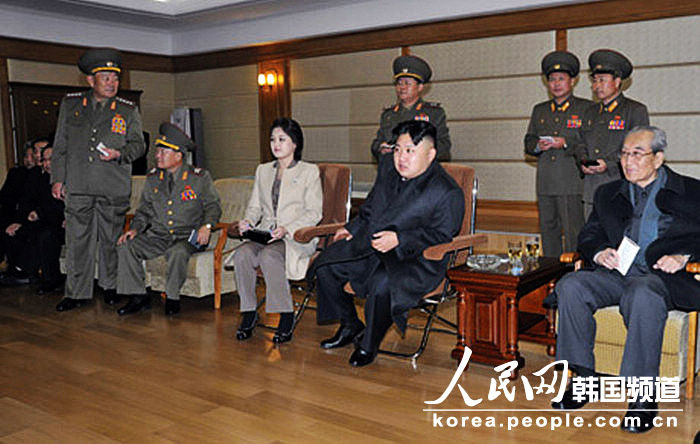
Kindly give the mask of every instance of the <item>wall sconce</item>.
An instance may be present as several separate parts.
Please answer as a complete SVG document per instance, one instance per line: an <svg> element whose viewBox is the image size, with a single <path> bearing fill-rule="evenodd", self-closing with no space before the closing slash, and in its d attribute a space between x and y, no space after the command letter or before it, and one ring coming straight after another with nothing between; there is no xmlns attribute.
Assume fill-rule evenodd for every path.
<svg viewBox="0 0 700 444"><path fill-rule="evenodd" d="M266 86L271 87L277 83L277 73L273 70L266 73L259 73L257 80L260 87Z"/></svg>

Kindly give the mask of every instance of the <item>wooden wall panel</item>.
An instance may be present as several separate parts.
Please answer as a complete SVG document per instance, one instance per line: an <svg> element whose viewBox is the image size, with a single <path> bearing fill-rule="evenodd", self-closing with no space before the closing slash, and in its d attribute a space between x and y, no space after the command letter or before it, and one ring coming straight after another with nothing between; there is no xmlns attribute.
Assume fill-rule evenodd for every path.
<svg viewBox="0 0 700 444"><path fill-rule="evenodd" d="M291 86L293 90L317 89L385 84L391 83L391 64L394 58L398 56L400 52L396 47L384 50L364 52L302 59L295 61L291 66ZM327 66L333 66L333 70L328 70Z"/></svg>
<svg viewBox="0 0 700 444"><path fill-rule="evenodd" d="M210 70L175 74L175 105L202 108L204 127L204 137L206 149L207 167L215 178L253 174L258 163L260 154L259 123L257 75L257 65Z"/></svg>
<svg viewBox="0 0 700 444"><path fill-rule="evenodd" d="M170 115L174 107L175 91L175 75L171 73L164 73L144 71L130 71L130 83L132 88L143 91L140 109L143 125L143 129L150 134L151 146L158 134L158 130L161 123L170 119ZM148 164L151 169L155 164L155 150L150 146L148 153Z"/></svg>
<svg viewBox="0 0 700 444"><path fill-rule="evenodd" d="M437 82L475 78L497 78L501 77L528 74L539 74L541 56L554 48L554 32L543 32L539 33L466 40L427 45L419 45L411 47L411 53L424 58L429 62L433 71L433 81Z"/></svg>
<svg viewBox="0 0 700 444"><path fill-rule="evenodd" d="M15 82L20 82L46 84L56 84L76 86L83 86L89 88L84 76L75 65L68 65L53 63L48 63L15 59L10 59L8 63L10 81Z"/></svg>

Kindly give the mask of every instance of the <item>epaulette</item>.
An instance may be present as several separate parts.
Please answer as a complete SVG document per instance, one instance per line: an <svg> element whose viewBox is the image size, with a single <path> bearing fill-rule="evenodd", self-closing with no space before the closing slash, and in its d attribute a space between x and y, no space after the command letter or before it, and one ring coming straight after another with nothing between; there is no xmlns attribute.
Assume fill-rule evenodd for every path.
<svg viewBox="0 0 700 444"><path fill-rule="evenodd" d="M83 96L83 92L74 92L72 93L67 93L65 96L65 98L78 98Z"/></svg>
<svg viewBox="0 0 700 444"><path fill-rule="evenodd" d="M204 175L205 171L204 169L196 167L196 168L193 169L193 172L195 175L202 176Z"/></svg>
<svg viewBox="0 0 700 444"><path fill-rule="evenodd" d="M394 112L398 111L398 104L393 104L388 106L387 106L382 110L385 111L389 111L393 110Z"/></svg>
<svg viewBox="0 0 700 444"><path fill-rule="evenodd" d="M439 108L441 107L441 103L439 102L423 102L425 106L431 107L434 108Z"/></svg>
<svg viewBox="0 0 700 444"><path fill-rule="evenodd" d="M151 169L147 174L147 176L152 176L156 174L157 174L158 170L158 169L154 167L154 168Z"/></svg>
<svg viewBox="0 0 700 444"><path fill-rule="evenodd" d="M123 103L132 107L136 107L136 104L133 102L122 98L117 96L116 99L117 102Z"/></svg>

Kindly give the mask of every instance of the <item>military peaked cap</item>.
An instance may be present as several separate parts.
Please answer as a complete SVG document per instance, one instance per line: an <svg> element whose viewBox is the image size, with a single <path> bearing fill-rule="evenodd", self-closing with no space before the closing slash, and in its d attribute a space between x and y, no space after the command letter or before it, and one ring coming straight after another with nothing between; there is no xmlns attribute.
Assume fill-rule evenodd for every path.
<svg viewBox="0 0 700 444"><path fill-rule="evenodd" d="M600 49L593 52L589 57L589 62L591 74L592 75L599 73L608 73L621 78L621 79L625 79L629 77L633 71L633 67L629 59L622 54L616 51L607 49Z"/></svg>
<svg viewBox="0 0 700 444"><path fill-rule="evenodd" d="M180 128L168 122L163 122L159 128L159 135L155 142L155 145L166 149L170 149L177 152L190 151L194 150L195 144Z"/></svg>
<svg viewBox="0 0 700 444"><path fill-rule="evenodd" d="M112 48L94 48L86 51L80 58L78 64L79 69L85 74L89 75L93 75L98 72L103 71L113 71L119 73L121 72L121 54L116 50Z"/></svg>
<svg viewBox="0 0 700 444"><path fill-rule="evenodd" d="M542 72L547 76L553 72L563 72L568 73L571 77L575 77L578 75L580 68L580 64L578 58L572 53L565 51L553 51L546 55L542 60L541 64Z"/></svg>
<svg viewBox="0 0 700 444"><path fill-rule="evenodd" d="M416 56L409 55L407 56L401 56L396 58L393 63L394 81L401 77L411 77L417 80L421 83L428 83L432 75L431 69L427 62Z"/></svg>

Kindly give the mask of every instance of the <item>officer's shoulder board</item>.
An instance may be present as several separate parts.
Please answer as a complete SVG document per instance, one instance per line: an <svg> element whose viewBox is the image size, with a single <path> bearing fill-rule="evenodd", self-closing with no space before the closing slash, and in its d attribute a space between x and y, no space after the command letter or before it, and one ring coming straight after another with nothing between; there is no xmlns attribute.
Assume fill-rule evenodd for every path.
<svg viewBox="0 0 700 444"><path fill-rule="evenodd" d="M389 105L383 108L383 112L385 112L394 111L394 112L398 111L398 104L391 104L393 105Z"/></svg>
<svg viewBox="0 0 700 444"><path fill-rule="evenodd" d="M156 168L152 168L147 174L148 177L153 176L157 174L158 173L158 169Z"/></svg>
<svg viewBox="0 0 700 444"><path fill-rule="evenodd" d="M193 173L198 176L202 176L204 175L206 171L205 170L201 168L196 167L193 169Z"/></svg>
<svg viewBox="0 0 700 444"><path fill-rule="evenodd" d="M136 107L136 104L133 102L122 98L117 96L116 99L116 101L134 108Z"/></svg>
<svg viewBox="0 0 700 444"><path fill-rule="evenodd" d="M423 102L424 104L424 106L432 108L441 108L441 103L439 102Z"/></svg>

